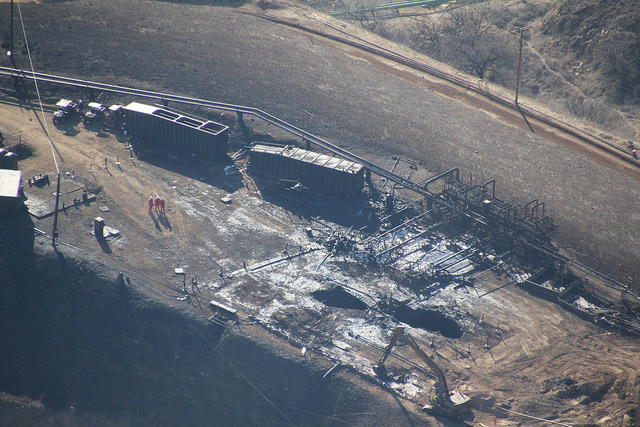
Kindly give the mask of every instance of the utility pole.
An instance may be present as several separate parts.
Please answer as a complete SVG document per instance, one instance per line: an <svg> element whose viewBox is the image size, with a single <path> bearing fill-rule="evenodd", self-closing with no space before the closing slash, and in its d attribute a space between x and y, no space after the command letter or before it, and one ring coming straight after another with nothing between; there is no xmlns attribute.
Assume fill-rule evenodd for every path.
<svg viewBox="0 0 640 427"><path fill-rule="evenodd" d="M14 8L13 4L13 0L11 0L10 7L10 53L13 54L14 45L13 32L13 20L14 22L13 14Z"/></svg>
<svg viewBox="0 0 640 427"><path fill-rule="evenodd" d="M54 213L54 217L52 235L52 246L55 247L56 245L56 239L58 235L57 223L58 219L58 213L60 194L60 173L58 172L57 176L56 195Z"/></svg>
<svg viewBox="0 0 640 427"><path fill-rule="evenodd" d="M15 1L11 0L10 7L10 45L8 55L12 64L14 68L16 68L14 60L14 29L13 31L14 18L13 13L14 15L14 2Z"/></svg>
<svg viewBox="0 0 640 427"><path fill-rule="evenodd" d="M531 29L533 27L530 25L528 25L512 31L511 30L511 34L516 35L520 34L519 49L519 57L517 71L517 78L515 98L515 105L518 106L518 100L520 81L521 66L522 58L523 34L525 32Z"/></svg>

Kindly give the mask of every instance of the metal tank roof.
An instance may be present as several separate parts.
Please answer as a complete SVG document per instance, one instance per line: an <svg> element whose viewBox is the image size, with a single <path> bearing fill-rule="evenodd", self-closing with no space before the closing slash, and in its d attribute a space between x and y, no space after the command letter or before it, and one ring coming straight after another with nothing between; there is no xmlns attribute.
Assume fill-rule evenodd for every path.
<svg viewBox="0 0 640 427"><path fill-rule="evenodd" d="M21 180L22 172L16 170L0 169L0 197L8 197L15 198L19 197L20 184Z"/></svg>

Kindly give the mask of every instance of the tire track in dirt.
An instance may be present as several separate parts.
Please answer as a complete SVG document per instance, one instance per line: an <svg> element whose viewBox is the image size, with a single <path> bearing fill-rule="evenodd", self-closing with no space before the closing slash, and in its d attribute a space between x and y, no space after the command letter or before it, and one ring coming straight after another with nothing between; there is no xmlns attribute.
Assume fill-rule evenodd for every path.
<svg viewBox="0 0 640 427"><path fill-rule="evenodd" d="M159 225L154 225L146 211L147 195L149 187L155 189L150 193L157 194L161 192L154 188L155 184L148 178L144 178L145 175L132 171L129 175L128 166L112 171L107 171L101 166L94 166L95 171L100 171L100 181L105 193L110 197L114 195L135 194L140 196L140 202L119 204L118 208L114 213L119 217L135 223L137 228L144 231L138 240L145 241L144 247L168 251L176 258L189 259L188 252L185 248L191 244L184 227L182 217L179 211L175 210L175 215L171 215L171 219L176 221L176 227L180 238L169 238L173 233L173 228L165 229L160 232L155 231ZM150 278L153 271L160 267L153 262L143 264L145 265L132 264L128 257L120 258L116 250L111 255L118 257L122 263L139 273L145 271L140 277ZM168 286L157 276L154 280ZM140 163L136 168L144 167Z"/></svg>
<svg viewBox="0 0 640 427"><path fill-rule="evenodd" d="M178 232L178 233L183 240L189 245L189 241L188 236L185 230L184 223L182 218L182 214L179 211L175 210L175 215Z"/></svg>

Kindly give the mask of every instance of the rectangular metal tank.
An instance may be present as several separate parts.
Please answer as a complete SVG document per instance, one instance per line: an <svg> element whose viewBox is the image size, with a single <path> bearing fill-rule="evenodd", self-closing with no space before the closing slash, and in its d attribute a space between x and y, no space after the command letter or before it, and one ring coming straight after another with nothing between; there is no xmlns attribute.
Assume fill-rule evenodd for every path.
<svg viewBox="0 0 640 427"><path fill-rule="evenodd" d="M228 137L229 127L212 121L202 120L174 111L136 102L132 102L123 108L126 129L132 137L142 141L143 145L148 148L158 147L185 154L193 154L215 159L219 159L225 156L229 148Z"/></svg>
<svg viewBox="0 0 640 427"><path fill-rule="evenodd" d="M347 160L336 155L324 154L292 146L277 146L258 142L249 152L249 172L276 180L298 181L306 187L316 191L338 194L360 192L364 184L364 167L360 164Z"/></svg>

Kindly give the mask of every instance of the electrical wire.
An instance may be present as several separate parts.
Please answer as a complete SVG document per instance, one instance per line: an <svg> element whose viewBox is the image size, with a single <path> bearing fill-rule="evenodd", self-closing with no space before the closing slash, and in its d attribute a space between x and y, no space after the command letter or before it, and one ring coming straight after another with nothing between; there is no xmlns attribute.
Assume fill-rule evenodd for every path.
<svg viewBox="0 0 640 427"><path fill-rule="evenodd" d="M45 117L43 105L37 79L36 80L35 73L31 52L27 36L22 13L19 0L16 1L16 2L22 30L29 61L31 70L40 108L41 113L43 118L44 127L44 131L49 143L57 175L61 174L60 173L58 163L56 158L54 145L49 133L48 129L47 122L44 118Z"/></svg>
<svg viewBox="0 0 640 427"><path fill-rule="evenodd" d="M187 321L189 324L201 337L221 358L225 362L244 380L269 404L291 425L295 426L295 423L285 414L255 385L234 365L226 358L224 356L217 347L212 344L198 328L196 328L187 318Z"/></svg>

